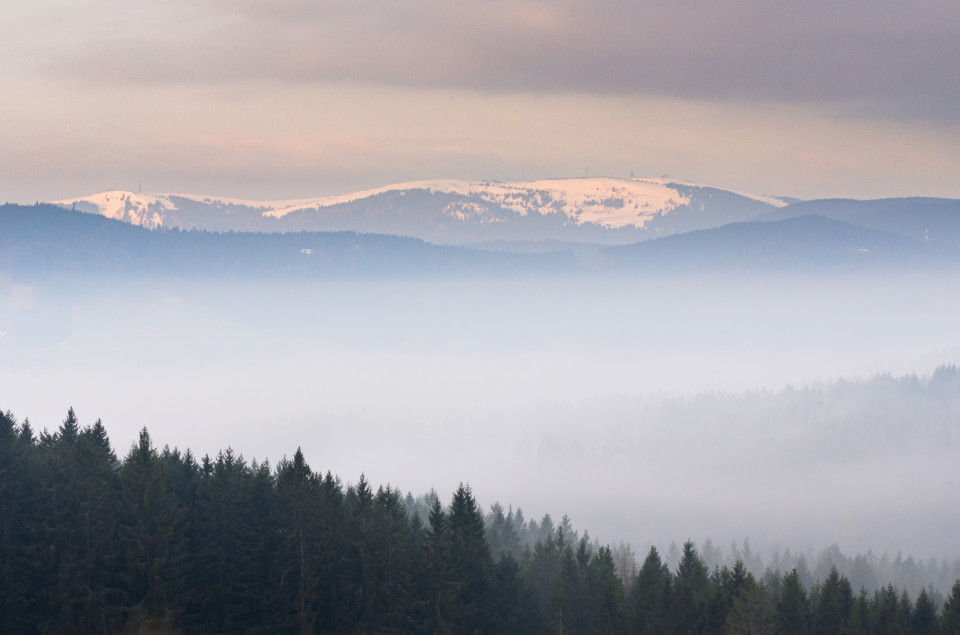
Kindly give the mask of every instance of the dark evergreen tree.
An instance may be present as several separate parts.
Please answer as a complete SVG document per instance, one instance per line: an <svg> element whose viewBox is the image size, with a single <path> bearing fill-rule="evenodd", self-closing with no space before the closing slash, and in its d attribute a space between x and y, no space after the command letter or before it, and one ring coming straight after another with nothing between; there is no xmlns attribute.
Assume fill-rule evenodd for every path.
<svg viewBox="0 0 960 635"><path fill-rule="evenodd" d="M939 631L938 619L936 605L929 595L926 589L921 589L914 606L914 611L910 619L911 628L911 632L917 635L936 635Z"/></svg>
<svg viewBox="0 0 960 635"><path fill-rule="evenodd" d="M485 524L487 541L490 547L491 554L495 561L499 561L504 554L509 553L516 557L520 554L520 537L515 524L515 519L512 509L505 515L502 507L499 503L495 503L487 516Z"/></svg>
<svg viewBox="0 0 960 635"><path fill-rule="evenodd" d="M152 443L145 427L140 433L138 442L127 455L120 472L120 489L118 539L120 548L122 581L128 609L127 622L131 630L172 628L179 620L181 592L185 583L186 543L183 513L170 486L166 471Z"/></svg>
<svg viewBox="0 0 960 635"><path fill-rule="evenodd" d="M426 537L423 545L422 574L423 585L421 605L421 616L422 632L432 634L458 633L458 624L457 597L460 591L460 583L455 578L450 565L450 553L452 544L447 515L439 501L435 500L429 515L429 524L426 530Z"/></svg>
<svg viewBox="0 0 960 635"><path fill-rule="evenodd" d="M742 585L738 589L734 598L733 605L728 613L724 624L723 633L731 635L756 635L770 633L772 629L769 601L764 591L748 573Z"/></svg>
<svg viewBox="0 0 960 635"><path fill-rule="evenodd" d="M117 461L101 422L82 430L72 407L56 433L42 435L39 447L43 468L40 537L45 546L38 561L44 583L37 600L46 607L38 626L47 633L70 632L77 628L90 633L110 633L118 619L119 578L114 574L118 555L116 543L117 520L116 513L119 485L116 475Z"/></svg>
<svg viewBox="0 0 960 635"><path fill-rule="evenodd" d="M81 524L79 549L80 567L78 581L82 590L74 623L87 633L106 633L112 631L118 618L117 603L122 594L121 581L116 572L120 559L117 508L120 498L119 464L102 422L98 419L93 426L85 428L80 432L76 452L81 467L76 485Z"/></svg>
<svg viewBox="0 0 960 635"><path fill-rule="evenodd" d="M624 588L617 574L612 553L609 547L601 547L591 562L588 584L592 591L595 598L589 632L595 634L614 634L626 632L626 619L624 603ZM586 543L586 537L581 539L581 544Z"/></svg>
<svg viewBox="0 0 960 635"><path fill-rule="evenodd" d="M252 513L254 472L229 449L219 454L215 463L205 459L199 471L203 476L197 491L193 514L196 546L194 553L188 606L195 606L190 627L210 632L256 632L265 630L263 598L266 590L263 563L259 555L262 544L257 516Z"/></svg>
<svg viewBox="0 0 960 635"><path fill-rule="evenodd" d="M679 631L683 633L702 633L705 629L704 619L705 615L704 608L710 595L710 583L708 571L693 542L689 540L684 543L675 581L676 610L679 623Z"/></svg>
<svg viewBox="0 0 960 635"><path fill-rule="evenodd" d="M951 591L944 604L940 622L941 632L945 635L960 635L960 580L957 580L952 587Z"/></svg>
<svg viewBox="0 0 960 635"><path fill-rule="evenodd" d="M851 610L842 631L844 635L866 635L871 632L870 628L871 614L870 603L865 589L861 589L860 593L853 599Z"/></svg>
<svg viewBox="0 0 960 635"><path fill-rule="evenodd" d="M674 613L672 605L672 576L667 565L661 561L659 554L655 547L651 547L632 586L629 605L629 632L634 633L656 633L672 631Z"/></svg>
<svg viewBox="0 0 960 635"><path fill-rule="evenodd" d="M908 624L901 609L900 598L891 584L876 591L871 603L871 631L878 634L887 635L898 635L907 633Z"/></svg>
<svg viewBox="0 0 960 635"><path fill-rule="evenodd" d="M357 526L354 533L360 560L360 570L363 576L360 598L362 614L360 630L385 633L392 632L403 632L407 625L405 617L410 613L413 601L410 595L412 581L410 573L413 563L413 548L408 531L408 519L400 491L380 487L372 499L364 478L360 478L353 504L356 508L355 522L359 525L361 516L366 515L366 527Z"/></svg>
<svg viewBox="0 0 960 635"><path fill-rule="evenodd" d="M848 580L840 575L834 566L828 576L816 589L816 597L815 628L818 633L842 633L853 604L852 591Z"/></svg>
<svg viewBox="0 0 960 635"><path fill-rule="evenodd" d="M533 593L522 578L520 562L509 552L505 552L495 566L494 571L496 596L494 602L492 631L498 633L520 635L536 632L539 622Z"/></svg>
<svg viewBox="0 0 960 635"><path fill-rule="evenodd" d="M319 539L319 483L298 447L293 460L282 460L277 467L274 517L275 521L276 547L274 562L274 583L278 587L275 607L278 631L306 633L314 632L320 603L319 591L320 573L317 569L318 556L322 548Z"/></svg>
<svg viewBox="0 0 960 635"><path fill-rule="evenodd" d="M456 598L456 614L452 619L463 632L489 631L491 622L491 612L494 605L493 574L493 561L486 541L483 517L468 485L460 484L453 496L449 510L447 528L450 541L450 571L459 589Z"/></svg>
<svg viewBox="0 0 960 635"><path fill-rule="evenodd" d="M557 542L555 536L551 534L542 540L537 540L530 552L525 559L524 574L524 579L531 590L534 600L537 612L543 622L548 623L556 620L556 609L554 602L558 584L560 584L560 563L561 547Z"/></svg>
<svg viewBox="0 0 960 635"><path fill-rule="evenodd" d="M783 577L780 589L780 596L776 606L775 619L775 632L785 635L805 635L810 632L810 608L806 592L801 582L798 571L794 569Z"/></svg>
<svg viewBox="0 0 960 635"><path fill-rule="evenodd" d="M322 480L318 479L319 499L317 505L319 534L318 538L317 567L319 607L315 630L321 632L344 632L353 627L357 619L356 587L352 584L358 569L357 560L349 550L350 522L346 497L339 480L328 471Z"/></svg>
<svg viewBox="0 0 960 635"><path fill-rule="evenodd" d="M734 590L732 581L733 573L725 564L722 568L715 569L710 576L710 592L704 608L703 625L703 633L711 635L722 633L727 616L731 611L736 594ZM742 567L742 561L737 561Z"/></svg>
<svg viewBox="0 0 960 635"><path fill-rule="evenodd" d="M40 531L40 518L42 511L42 472L28 421L19 427L13 413L0 411L0 632L33 632L45 608L41 603L41 590L50 583L45 580L39 565L46 549L45 537Z"/></svg>

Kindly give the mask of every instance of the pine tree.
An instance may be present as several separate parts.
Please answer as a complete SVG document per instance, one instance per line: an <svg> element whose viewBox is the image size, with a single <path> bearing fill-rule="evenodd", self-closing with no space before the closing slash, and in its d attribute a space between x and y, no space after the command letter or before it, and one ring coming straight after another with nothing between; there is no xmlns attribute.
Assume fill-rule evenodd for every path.
<svg viewBox="0 0 960 635"><path fill-rule="evenodd" d="M554 595L560 578L560 556L561 550L554 535L549 535L545 540L537 540L526 559L523 574L525 580L532 592L537 612L545 620L552 619Z"/></svg>
<svg viewBox="0 0 960 635"><path fill-rule="evenodd" d="M901 609L901 604L896 591L889 583L887 586L877 590L871 603L871 614L872 632L882 635L891 635L906 634L908 626L908 621L904 619L904 613Z"/></svg>
<svg viewBox="0 0 960 635"><path fill-rule="evenodd" d="M278 626L284 631L313 632L318 615L318 582L317 557L322 547L319 541L319 484L299 448L291 461L285 459L278 464L276 479L275 515L276 531L275 583L279 586Z"/></svg>
<svg viewBox="0 0 960 635"><path fill-rule="evenodd" d="M747 574L742 584L737 591L732 605L724 624L723 633L731 635L757 635L772 632L769 602L763 590L756 582L751 575Z"/></svg>
<svg viewBox="0 0 960 635"><path fill-rule="evenodd" d="M456 633L457 626L454 621L457 615L456 600L460 587L458 581L454 579L450 563L451 540L447 515L439 501L435 500L428 518L429 523L425 531L423 566L421 576L423 581L422 620L422 632L432 634Z"/></svg>
<svg viewBox="0 0 960 635"><path fill-rule="evenodd" d="M920 593L918 594L913 613L910 620L912 631L915 635L936 635L939 631L939 627L936 606L925 589L921 589Z"/></svg>
<svg viewBox="0 0 960 635"><path fill-rule="evenodd" d="M262 564L258 561L258 552L261 545L260 532L256 515L251 513L254 474L241 457L236 457L230 448L219 454L215 463L205 460L201 469L202 478L198 489L193 513L196 544L191 588L196 614L192 616L195 628L211 632L240 632L264 627L261 600L264 593Z"/></svg>
<svg viewBox="0 0 960 635"><path fill-rule="evenodd" d="M163 465L145 427L140 433L139 440L129 452L120 471L121 483L118 536L121 549L123 588L130 611L128 617L130 628L170 628L178 622L180 609L179 598L185 575L186 545L183 511L179 508Z"/></svg>
<svg viewBox="0 0 960 635"><path fill-rule="evenodd" d="M818 586L817 591L818 600L816 604L815 623L815 628L818 633L841 633L843 630L853 605L852 591L848 580L840 575L834 566L825 581Z"/></svg>
<svg viewBox="0 0 960 635"><path fill-rule="evenodd" d="M870 627L871 616L870 605L865 589L861 589L860 593L853 599L850 613L843 628L843 635L866 635L871 632Z"/></svg>
<svg viewBox="0 0 960 635"><path fill-rule="evenodd" d="M677 604L677 616L679 620L681 632L695 633L704 631L704 608L710 592L710 583L707 568L697 551L693 542L689 540L684 543L674 586Z"/></svg>
<svg viewBox="0 0 960 635"><path fill-rule="evenodd" d="M658 551L652 546L633 584L630 597L630 633L655 633L671 631L673 611L672 602L672 577L667 565L661 561Z"/></svg>
<svg viewBox="0 0 960 635"><path fill-rule="evenodd" d="M82 590L74 624L87 633L110 633L120 616L115 608L122 593L116 571L120 558L118 543L118 521L117 508L120 497L119 464L101 420L98 419L93 426L84 428L80 433L77 444L77 455L80 465L76 487L81 525L80 532L81 543L78 551L80 560L79 583Z"/></svg>
<svg viewBox="0 0 960 635"><path fill-rule="evenodd" d="M45 547L41 532L41 472L32 434L27 421L20 427L12 413L0 411L0 632L29 632L34 629L45 609L40 602L41 590L46 584L38 565Z"/></svg>
<svg viewBox="0 0 960 635"><path fill-rule="evenodd" d="M940 622L940 632L944 635L960 635L960 580L957 580L954 584L949 595L944 604Z"/></svg>
<svg viewBox="0 0 960 635"><path fill-rule="evenodd" d="M357 621L355 586L357 565L350 553L351 527L346 496L339 480L328 471L322 480L318 478L318 489L319 497L317 507L318 518L317 551L316 557L317 573L318 614L315 629L322 632L343 632L353 628Z"/></svg>
<svg viewBox="0 0 960 635"><path fill-rule="evenodd" d="M790 573L786 574L783 578L780 590L780 596L776 606L775 619L775 629L777 633L785 635L804 635L810 632L810 608L806 592L801 582L799 574L795 568Z"/></svg>
<svg viewBox="0 0 960 635"><path fill-rule="evenodd" d="M374 510L375 530L371 552L371 557L377 581L375 624L380 632L402 632L405 625L405 616L409 614L412 604L410 593L412 582L410 573L412 568L414 544L410 541L409 524L406 510L399 490L380 487L374 499Z"/></svg>
<svg viewBox="0 0 960 635"><path fill-rule="evenodd" d="M597 552L591 563L590 585L597 596L594 608L589 632L597 634L612 634L624 632L626 627L624 608L624 591L623 586L617 574L612 552L609 547L601 547ZM585 544L585 536L580 542Z"/></svg>
<svg viewBox="0 0 960 635"><path fill-rule="evenodd" d="M519 535L514 524L514 517L512 509L505 515L502 506L496 502L491 508L485 523L487 541L490 547L492 557L497 561L507 552L516 556L520 553Z"/></svg>
<svg viewBox="0 0 960 635"><path fill-rule="evenodd" d="M105 548L98 554L93 542L103 547L103 537L111 538L115 524L112 511L116 491L112 482L115 460L100 421L96 432L81 431L75 412L71 407L55 435L44 433L41 437L40 449L44 467L42 540L48 547L40 561L47 583L41 597L45 598L47 606L40 628L48 633L67 632L77 628L93 633L109 631L106 609L109 584L105 584L98 556L110 557Z"/></svg>
<svg viewBox="0 0 960 635"><path fill-rule="evenodd" d="M459 588L456 598L456 615L453 619L459 627L468 631L488 631L493 603L493 561L486 540L483 517L469 487L461 483L454 494L450 506L447 525L450 542L450 571Z"/></svg>
<svg viewBox="0 0 960 635"><path fill-rule="evenodd" d="M355 582L355 612L358 622L357 631L403 632L412 602L409 590L411 586L410 572L413 560L406 509L400 492L389 488L380 487L374 496L364 476L359 483L349 490L346 497L350 527L350 551L356 564L352 569L358 573Z"/></svg>
<svg viewBox="0 0 960 635"><path fill-rule="evenodd" d="M494 632L506 635L522 635L536 631L538 622L534 597L521 575L521 566L512 553L506 552L497 563L494 570L496 595L493 614L494 620L492 627Z"/></svg>

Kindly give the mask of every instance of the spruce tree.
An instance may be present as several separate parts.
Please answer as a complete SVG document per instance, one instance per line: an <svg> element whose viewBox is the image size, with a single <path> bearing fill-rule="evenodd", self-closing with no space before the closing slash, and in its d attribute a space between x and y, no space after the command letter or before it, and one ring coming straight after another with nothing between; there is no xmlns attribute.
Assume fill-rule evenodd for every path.
<svg viewBox="0 0 960 635"><path fill-rule="evenodd" d="M912 632L917 635L936 635L939 631L939 626L936 606L924 587L918 595L910 621Z"/></svg>
<svg viewBox="0 0 960 635"><path fill-rule="evenodd" d="M662 562L656 547L651 547L633 583L630 595L629 624L631 633L657 633L671 631L672 623L671 618L674 614L672 606L672 577L668 566Z"/></svg>
<svg viewBox="0 0 960 635"><path fill-rule="evenodd" d="M842 632L853 606L853 599L849 581L838 573L836 567L832 567L829 575L817 588L818 599L816 604L815 623L816 631L822 633L838 633Z"/></svg>
<svg viewBox="0 0 960 635"><path fill-rule="evenodd" d="M264 594L262 565L259 561L260 531L257 515L252 513L253 501L252 487L254 475L241 456L237 457L229 448L219 454L215 463L209 462L209 470L201 467L201 474L208 474L201 479L193 512L196 545L191 587L195 605L194 628L211 632L242 632L264 627L261 600Z"/></svg>
<svg viewBox="0 0 960 635"><path fill-rule="evenodd" d="M493 631L507 635L521 635L537 631L538 619L533 594L521 575L521 565L511 552L506 552L495 566L494 571L496 595L493 614L494 621L492 625Z"/></svg>
<svg viewBox="0 0 960 635"><path fill-rule="evenodd" d="M944 604L940 622L940 632L944 635L960 635L960 579L958 579L952 587L951 591Z"/></svg>
<svg viewBox="0 0 960 635"><path fill-rule="evenodd" d="M437 498L429 512L428 525L425 530L421 575L423 585L421 606L422 626L416 630L432 634L439 634L456 632L457 607L456 602L460 589L460 583L454 578L450 561L451 542L447 515Z"/></svg>
<svg viewBox="0 0 960 635"><path fill-rule="evenodd" d="M400 491L379 487L374 500L374 529L369 553L377 585L374 608L374 624L380 632L403 632L405 625L405 616L411 612L412 600L409 590L412 586L411 572L414 555L414 545L410 540L408 515Z"/></svg>
<svg viewBox="0 0 960 635"><path fill-rule="evenodd" d="M493 560L486 540L483 516L469 487L461 483L454 494L450 506L447 525L450 542L450 569L459 589L456 598L456 609L457 615L453 618L460 628L470 631L478 630L483 631L489 630L489 626L494 597L493 586Z"/></svg>
<svg viewBox="0 0 960 635"><path fill-rule="evenodd" d="M38 564L43 552L47 549L41 529L42 503L42 469L38 462L37 452L28 421L19 427L13 413L0 411L0 632L31 632L47 608L41 604L41 590L48 585Z"/></svg>
<svg viewBox="0 0 960 635"><path fill-rule="evenodd" d="M81 543L78 552L80 560L79 583L82 590L74 624L89 633L107 633L112 631L120 615L115 608L122 593L117 567L121 557L118 542L119 519L117 509L120 498L119 464L102 422L98 419L93 426L84 428L79 435L76 451L80 466L76 487L81 525L80 532Z"/></svg>
<svg viewBox="0 0 960 635"><path fill-rule="evenodd" d="M805 635L810 632L810 610L807 595L795 567L791 572L784 576L781 586L779 600L776 605L775 622L776 632L785 635Z"/></svg>
<svg viewBox="0 0 960 635"><path fill-rule="evenodd" d="M908 623L901 609L900 599L892 585L888 585L876 591L871 603L871 618L872 632L882 635L895 635L907 633Z"/></svg>
<svg viewBox="0 0 960 635"><path fill-rule="evenodd" d="M179 603L181 590L185 580L186 550L185 519L172 490L164 467L145 427L140 433L138 442L127 455L120 471L120 489L118 538L120 546L122 584L128 608L128 628L172 628L179 620L181 607Z"/></svg>
<svg viewBox="0 0 960 635"><path fill-rule="evenodd" d="M537 612L541 615L544 620L548 619L548 613L552 616L552 609L556 588L559 583L560 569L560 556L561 550L554 535L550 535L545 539L536 541L526 558L523 572L525 580L532 592Z"/></svg>
<svg viewBox="0 0 960 635"><path fill-rule="evenodd" d="M697 551L693 542L689 540L684 543L674 586L677 604L677 614L682 632L704 632L705 626L703 622L705 605L709 596L710 584L708 572L705 564Z"/></svg>
<svg viewBox="0 0 960 635"><path fill-rule="evenodd" d="M601 547L591 562L590 584L596 597L589 632L597 634L612 634L624 632L626 627L626 622L624 608L624 590L621 582L617 575L613 556L609 547ZM586 542L584 537L580 542Z"/></svg>
<svg viewBox="0 0 960 635"><path fill-rule="evenodd" d="M313 632L318 615L319 598L317 557L322 547L319 541L319 485L299 447L292 460L282 460L277 466L275 503L276 551L274 562L274 583L279 586L277 611L278 627L283 630L304 633Z"/></svg>

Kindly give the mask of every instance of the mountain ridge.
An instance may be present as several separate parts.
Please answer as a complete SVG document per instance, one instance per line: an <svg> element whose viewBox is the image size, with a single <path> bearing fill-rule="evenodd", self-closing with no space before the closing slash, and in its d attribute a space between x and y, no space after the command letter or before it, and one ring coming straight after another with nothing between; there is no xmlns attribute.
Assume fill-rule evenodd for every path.
<svg viewBox="0 0 960 635"><path fill-rule="evenodd" d="M434 242L457 244L509 240L561 240L619 244L743 220L788 204L780 199L665 178L627 178L595 177L513 182L445 180L412 181L336 196L270 201L258 201L188 194L142 194L117 190L52 202L56 204L150 228L206 229L216 231L355 231L411 236Z"/></svg>

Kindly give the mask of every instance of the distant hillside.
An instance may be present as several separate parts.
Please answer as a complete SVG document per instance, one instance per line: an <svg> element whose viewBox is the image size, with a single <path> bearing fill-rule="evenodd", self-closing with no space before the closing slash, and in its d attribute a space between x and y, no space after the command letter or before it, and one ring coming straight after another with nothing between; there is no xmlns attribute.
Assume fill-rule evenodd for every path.
<svg viewBox="0 0 960 635"><path fill-rule="evenodd" d="M422 181L395 185L338 196L284 201L248 201L182 194L139 194L115 191L56 202L61 205L142 226L225 231L293 232L298 231L350 231L408 236L443 244L464 244L494 241L559 241L622 244L673 233L720 226L730 222L745 220L787 204L779 199L737 193L708 186L657 179L580 178L519 182Z"/></svg>
<svg viewBox="0 0 960 635"><path fill-rule="evenodd" d="M521 273L558 274L576 272L628 271L656 274L664 272L734 270L749 273L785 272L894 271L913 273L935 269L954 269L960 266L960 250L931 241L915 240L900 234L871 229L820 216L799 216L782 220L742 222L625 245L605 247L570 243L485 243L478 249L432 244L416 238L353 232L296 232L276 233L151 230L108 218L43 204L34 206L6 205L0 208L0 271L19 275L102 274L201 275L317 277L517 274Z"/></svg>
<svg viewBox="0 0 960 635"><path fill-rule="evenodd" d="M56 205L32 206L5 205L0 208L0 272L31 275L58 274L118 274L137 273L189 275L383 276L408 275L478 274L546 270L561 271L572 267L572 257L563 253L538 256L479 251L430 244L414 238L347 232L295 232L282 234L218 233L199 231L153 231L108 218L67 210Z"/></svg>
<svg viewBox="0 0 960 635"><path fill-rule="evenodd" d="M781 220L806 215L817 215L869 228L902 235L918 241L960 249L960 200L936 198L898 198L871 200L828 199L799 202L780 209L764 213L756 220Z"/></svg>
<svg viewBox="0 0 960 635"><path fill-rule="evenodd" d="M910 273L933 267L957 267L957 253L941 247L922 243L901 235L866 228L820 216L798 216L778 221L733 223L714 229L696 231L631 245L608 247L601 251L606 267L652 272L691 270L736 270L760 273L771 271L801 271L805 272L897 270Z"/></svg>

